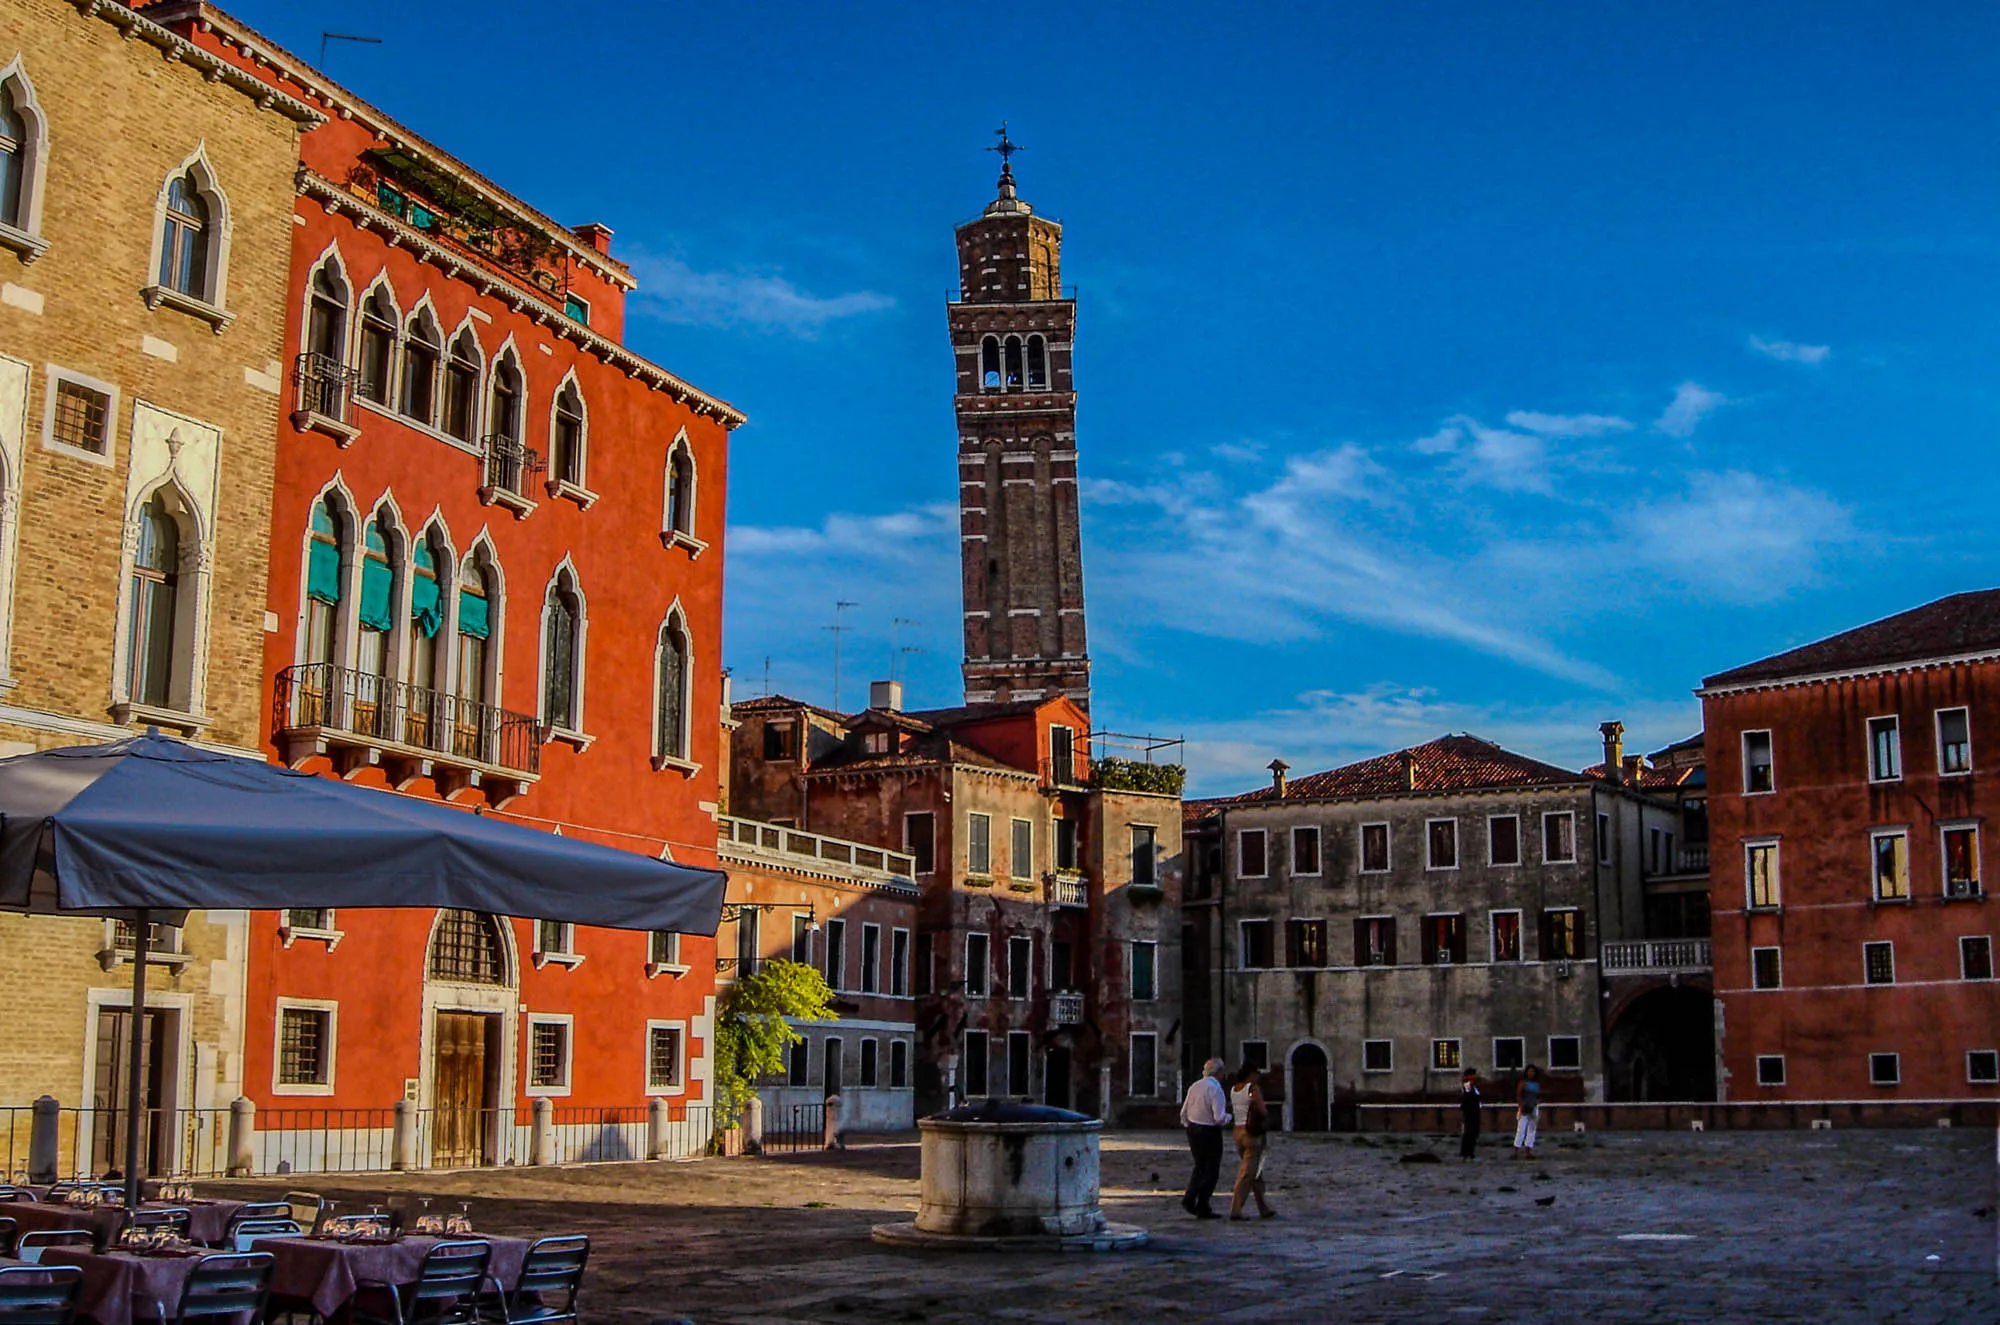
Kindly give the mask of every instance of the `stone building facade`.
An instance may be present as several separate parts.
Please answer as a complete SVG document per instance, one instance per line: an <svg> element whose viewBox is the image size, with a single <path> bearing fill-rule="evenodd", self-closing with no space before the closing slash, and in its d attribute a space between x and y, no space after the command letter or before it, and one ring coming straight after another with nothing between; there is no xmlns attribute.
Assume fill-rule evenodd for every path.
<svg viewBox="0 0 2000 1325"><path fill-rule="evenodd" d="M1959 594L1706 679L1701 693L1705 724L1720 1090L1726 1100L1954 1101L2000 1097L2000 983L1994 979L1994 927L1985 870L2000 724L2000 590Z"/></svg>
<svg viewBox="0 0 2000 1325"><path fill-rule="evenodd" d="M7 0L0 4L0 673L0 754L120 738L151 725L253 758L261 742L260 658L264 647L266 564L299 131L321 121L322 112L270 89L123 5ZM23 1104L46 1092L66 1106L110 1106L129 1078L130 931L103 920L0 917L0 991L10 1007L0 1045L0 1104ZM247 921L241 913L195 913L180 930L164 930L149 981L149 1107L185 1110L225 1103L241 1090ZM102 1112L63 1161L99 1170L119 1163L123 1139ZM148 1127L147 1162L165 1166L204 1142L192 1114L187 1128Z"/></svg>

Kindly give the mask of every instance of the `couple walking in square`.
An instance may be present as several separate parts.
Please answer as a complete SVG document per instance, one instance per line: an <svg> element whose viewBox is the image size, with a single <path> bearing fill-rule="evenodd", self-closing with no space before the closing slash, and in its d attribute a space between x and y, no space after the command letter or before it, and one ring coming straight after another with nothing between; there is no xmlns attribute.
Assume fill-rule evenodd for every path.
<svg viewBox="0 0 2000 1325"><path fill-rule="evenodd" d="M1210 1203L1220 1176L1224 1130L1232 1127L1239 1158L1229 1217L1240 1221L1246 1201L1254 1196L1261 1218L1276 1217L1266 1198L1263 1170L1268 1135L1268 1110L1256 1068L1247 1062L1235 1073L1226 1092L1221 1077L1226 1064L1214 1057L1204 1063L1202 1076L1189 1087L1180 1113L1193 1159L1193 1172L1181 1202L1195 1219L1219 1218Z"/></svg>
<svg viewBox="0 0 2000 1325"><path fill-rule="evenodd" d="M1516 1089L1516 1124L1514 1142L1515 1158L1532 1158L1536 1144L1541 1087L1539 1067L1528 1064ZM1482 1098L1476 1069L1466 1068L1462 1074L1461 1097L1462 1125L1460 1158L1467 1160L1476 1158L1475 1149L1480 1129L1480 1111Z"/></svg>

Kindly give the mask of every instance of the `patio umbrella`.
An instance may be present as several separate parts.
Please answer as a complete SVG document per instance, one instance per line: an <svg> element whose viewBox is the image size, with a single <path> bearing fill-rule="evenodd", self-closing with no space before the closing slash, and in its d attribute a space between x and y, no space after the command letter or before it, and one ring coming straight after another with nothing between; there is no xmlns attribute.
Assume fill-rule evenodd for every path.
<svg viewBox="0 0 2000 1325"><path fill-rule="evenodd" d="M151 732L108 744L65 747L0 760L0 909L30 913L113 916L134 923L132 1043L126 1145L128 1207L138 1202L144 1004L150 922L182 923L191 909L454 908L604 927L714 934L727 878L721 870L690 867L258 761L211 752Z"/></svg>

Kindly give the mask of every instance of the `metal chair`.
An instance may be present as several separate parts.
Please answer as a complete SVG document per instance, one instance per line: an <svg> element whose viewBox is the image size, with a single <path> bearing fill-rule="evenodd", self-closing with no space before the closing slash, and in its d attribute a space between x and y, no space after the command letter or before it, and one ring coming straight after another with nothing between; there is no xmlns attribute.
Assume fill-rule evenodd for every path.
<svg viewBox="0 0 2000 1325"><path fill-rule="evenodd" d="M46 1230L21 1233L17 1239L14 1255L16 1259L31 1264L39 1264L43 1250L54 1247L73 1247L89 1252L96 1250L96 1235L88 1230L74 1229L70 1230Z"/></svg>
<svg viewBox="0 0 2000 1325"><path fill-rule="evenodd" d="M183 1239L189 1239L191 1224L191 1211L183 1206L151 1209L140 1209L129 1212L125 1225L127 1230L137 1229L156 1230L162 1228L169 1229Z"/></svg>
<svg viewBox="0 0 2000 1325"><path fill-rule="evenodd" d="M0 1184L0 1201L13 1202L35 1202L39 1199L32 1189L12 1184Z"/></svg>
<svg viewBox="0 0 2000 1325"><path fill-rule="evenodd" d="M261 1320L264 1315L275 1260L269 1253L254 1252L245 1254L223 1253L203 1257L188 1274L173 1319L176 1323L199 1318L221 1316L243 1316L252 1321Z"/></svg>
<svg viewBox="0 0 2000 1325"><path fill-rule="evenodd" d="M325 1205L325 1200L321 1195L308 1192L286 1192L281 1201L286 1207L286 1214L308 1230L315 1230Z"/></svg>
<svg viewBox="0 0 2000 1325"><path fill-rule="evenodd" d="M234 1213L236 1218L263 1218L296 1219L291 1206L288 1202L265 1202L247 1203Z"/></svg>
<svg viewBox="0 0 2000 1325"><path fill-rule="evenodd" d="M496 1307L505 1325L551 1325L556 1322L578 1322L577 1300L589 1252L589 1238L580 1234L539 1238L527 1252L516 1288L485 1295L480 1302L480 1316L484 1319L488 1310ZM560 1305L552 1304L548 1299L560 1296Z"/></svg>
<svg viewBox="0 0 2000 1325"><path fill-rule="evenodd" d="M484 1241L455 1241L438 1243L427 1253L417 1281L407 1287L364 1280L349 1309L352 1325L473 1325L478 1321L477 1299L486 1282L491 1249ZM385 1298L393 1314L373 1309L382 1306Z"/></svg>
<svg viewBox="0 0 2000 1325"><path fill-rule="evenodd" d="M65 1180L52 1183L48 1188L48 1199L52 1201L61 1201L74 1192L95 1188L102 1185L94 1181Z"/></svg>
<svg viewBox="0 0 2000 1325"><path fill-rule="evenodd" d="M0 1323L7 1325L70 1325L75 1316L83 1278L81 1269L73 1266L52 1266L46 1269L22 1266L0 1268Z"/></svg>
<svg viewBox="0 0 2000 1325"><path fill-rule="evenodd" d="M245 1218L239 1215L229 1225L224 1244L228 1250L239 1253L251 1251L258 1241L269 1238L302 1236L302 1229L297 1222L289 1218Z"/></svg>

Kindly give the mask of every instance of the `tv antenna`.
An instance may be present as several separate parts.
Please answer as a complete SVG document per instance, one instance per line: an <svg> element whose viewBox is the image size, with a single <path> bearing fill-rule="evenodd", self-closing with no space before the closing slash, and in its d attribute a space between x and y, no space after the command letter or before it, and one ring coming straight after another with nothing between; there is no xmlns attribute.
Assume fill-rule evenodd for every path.
<svg viewBox="0 0 2000 1325"><path fill-rule="evenodd" d="M383 44L383 39L376 37L323 31L317 67L323 72L325 71L328 43L335 40L360 44Z"/></svg>
<svg viewBox="0 0 2000 1325"><path fill-rule="evenodd" d="M919 646L899 646L899 630L905 626L917 626L921 624L919 620L895 616L892 620L889 680L894 681L898 679L899 663L903 654L924 652Z"/></svg>
<svg viewBox="0 0 2000 1325"><path fill-rule="evenodd" d="M833 699L832 708L835 713L840 713L840 669L842 635L851 628L844 625L843 614L846 609L859 606L859 602L848 600L836 600L836 623L821 629L831 632L834 638L833 655Z"/></svg>

